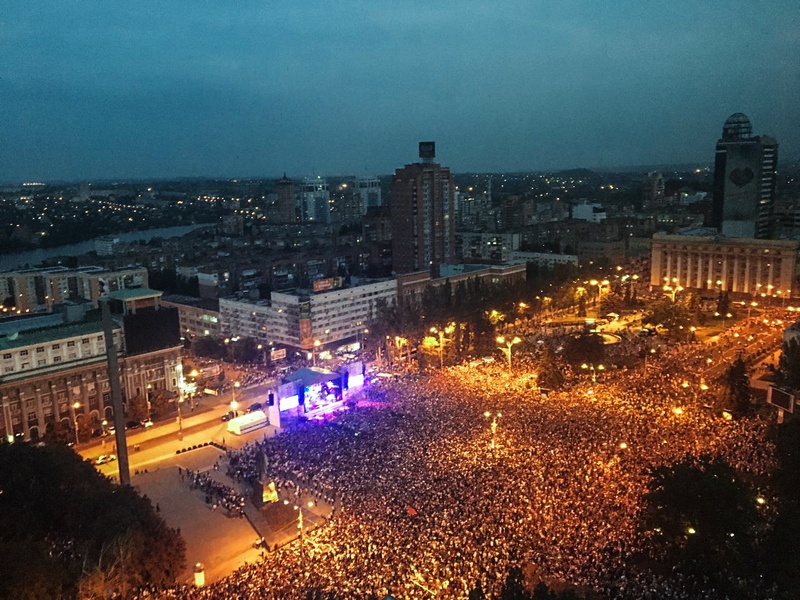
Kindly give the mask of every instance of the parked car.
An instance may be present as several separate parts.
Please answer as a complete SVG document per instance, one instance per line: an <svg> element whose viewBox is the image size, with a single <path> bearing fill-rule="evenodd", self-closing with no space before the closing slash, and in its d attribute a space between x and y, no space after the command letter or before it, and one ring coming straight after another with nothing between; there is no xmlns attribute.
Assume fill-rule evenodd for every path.
<svg viewBox="0 0 800 600"><path fill-rule="evenodd" d="M135 421L131 420L133 421L128 421L126 424L126 429L130 430L133 429L137 429L142 427L142 423Z"/></svg>
<svg viewBox="0 0 800 600"><path fill-rule="evenodd" d="M224 422L230 421L235 415L233 411L227 411L220 419Z"/></svg>
<svg viewBox="0 0 800 600"><path fill-rule="evenodd" d="M95 465L100 465L112 462L118 459L113 453L109 455L102 455L98 457L95 461Z"/></svg>
<svg viewBox="0 0 800 600"><path fill-rule="evenodd" d="M257 402L249 406L247 410L248 412L252 412L257 411L262 409L262 404Z"/></svg>

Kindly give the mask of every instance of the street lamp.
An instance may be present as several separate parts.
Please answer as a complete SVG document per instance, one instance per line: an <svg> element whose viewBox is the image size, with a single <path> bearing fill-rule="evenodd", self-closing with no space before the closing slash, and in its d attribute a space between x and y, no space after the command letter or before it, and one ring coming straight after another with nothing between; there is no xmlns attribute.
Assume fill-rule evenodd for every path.
<svg viewBox="0 0 800 600"><path fill-rule="evenodd" d="M316 360L318 349L322 343L318 340L314 340L314 347L312 351L312 363L315 368L316 366Z"/></svg>
<svg viewBox="0 0 800 600"><path fill-rule="evenodd" d="M445 330L440 330L435 327L431 327L430 332L433 333L438 334L439 340L439 348L440 368L443 368L443 354L444 344L446 340L445 338L445 334L452 334L455 329L455 323L450 323L443 329Z"/></svg>
<svg viewBox="0 0 800 600"><path fill-rule="evenodd" d="M238 416L237 413L238 403L236 400L236 389L240 387L240 383L237 381L233 383L232 394L231 408L234 413L234 417Z"/></svg>
<svg viewBox="0 0 800 600"><path fill-rule="evenodd" d="M303 506L299 504L293 506L294 510L298 511L297 528L299 531L299 535L301 547L301 552L304 545L304 523ZM310 510L314 505L313 501L308 501L307 506ZM289 501L290 500L286 499L283 501L285 505L289 505Z"/></svg>
<svg viewBox="0 0 800 600"><path fill-rule="evenodd" d="M184 401L182 390L181 391L178 400L178 417L177 417L179 428L179 440L183 440L182 423L182 405Z"/></svg>
<svg viewBox="0 0 800 600"><path fill-rule="evenodd" d="M751 315L751 309L752 309L758 306L758 303L755 301L751 301L748 306L748 310L747 317L749 319Z"/></svg>
<svg viewBox="0 0 800 600"><path fill-rule="evenodd" d="M663 290L669 294L671 294L673 304L676 300L676 295L684 289L682 286L678 285L672 286L668 285L664 285Z"/></svg>
<svg viewBox="0 0 800 600"><path fill-rule="evenodd" d="M592 383L596 383L597 379L596 378L597 371L602 371L605 369L604 365L600 364L596 366L593 364L582 363L581 368L584 369L590 369L592 377Z"/></svg>
<svg viewBox="0 0 800 600"><path fill-rule="evenodd" d="M511 350L512 346L521 342L522 340L516 336L512 339L508 340L503 336L498 336L496 340L498 344L505 344L507 348L499 347L507 356L509 372L512 368L512 363Z"/></svg>
<svg viewBox="0 0 800 600"><path fill-rule="evenodd" d="M491 444L491 449L495 451L496 445L496 440L495 440L498 424L498 420L502 417L502 413L498 412L497 413L493 413L489 411L484 412L484 417L491 420L490 426L492 435Z"/></svg>
<svg viewBox="0 0 800 600"><path fill-rule="evenodd" d="M75 432L75 446L79 445L78 421L77 416L77 410L81 407L80 403L76 401L72 404L73 412L73 417Z"/></svg>

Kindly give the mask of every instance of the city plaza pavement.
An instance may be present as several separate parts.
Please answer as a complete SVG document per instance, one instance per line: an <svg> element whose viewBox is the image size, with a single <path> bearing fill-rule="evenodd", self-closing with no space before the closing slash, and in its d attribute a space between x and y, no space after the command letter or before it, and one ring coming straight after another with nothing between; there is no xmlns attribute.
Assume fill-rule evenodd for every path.
<svg viewBox="0 0 800 600"><path fill-rule="evenodd" d="M214 581L226 576L243 564L260 560L260 551L253 547L254 540L258 537L247 519L227 517L222 509L214 509L205 502L203 491L190 489L188 478L179 476L178 468L206 471L224 454L216 448L210 446L182 454L161 462L158 467L132 476L132 484L141 494L146 495L159 510L160 515L170 527L178 528L186 544L186 567L178 578L178 582L192 582L194 566L198 562L204 564L206 581Z"/></svg>
<svg viewBox="0 0 800 600"><path fill-rule="evenodd" d="M238 484L226 476L227 462L225 452L219 447L240 448L250 442L259 441L276 434L278 430L270 425L239 437L227 432L227 423L220 421L220 416L230 409L227 403L222 403L218 408L183 419L182 440L176 421L144 430L133 430L128 440L131 485L151 500L168 526L179 529L186 543L186 568L177 581L192 582L194 565L199 562L204 564L206 581L211 582L227 576L243 564L269 558L268 553L254 547L254 542L262 536L269 549L291 543L299 537L297 504L303 507L304 531L323 525L334 507L302 490L297 497L294 489L279 489L279 502L260 509L253 504L243 484ZM208 474L211 478L248 496L244 518L227 517L222 509L213 510L200 490L191 490L185 474L182 481L178 467ZM80 452L83 456L92 460L101 454L111 453L115 449L112 437L108 441L89 445ZM118 476L118 461L96 467L100 472L116 480ZM314 544L313 540L306 538L305 543ZM218 445L205 445L208 441Z"/></svg>

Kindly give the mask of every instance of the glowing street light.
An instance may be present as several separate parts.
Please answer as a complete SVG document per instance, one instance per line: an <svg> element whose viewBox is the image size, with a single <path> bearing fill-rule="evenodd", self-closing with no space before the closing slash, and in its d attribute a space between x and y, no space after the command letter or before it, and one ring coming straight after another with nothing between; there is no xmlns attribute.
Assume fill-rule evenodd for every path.
<svg viewBox="0 0 800 600"><path fill-rule="evenodd" d="M493 413L489 411L484 412L484 417L491 420L490 428L492 434L491 445L491 449L495 451L496 445L496 434L498 426L498 420L502 417L502 413L498 412L497 413Z"/></svg>
<svg viewBox="0 0 800 600"><path fill-rule="evenodd" d="M179 436L179 440L183 440L182 421L182 405L184 401L183 391L181 388L180 391L178 401L178 414L177 418L179 427L178 436Z"/></svg>
<svg viewBox="0 0 800 600"><path fill-rule="evenodd" d="M498 336L496 340L498 344L505 344L507 348L499 347L499 349L506 353L508 362L508 366L509 372L512 368L512 361L511 350L512 346L521 342L521 338L516 336L512 339L508 340L503 336Z"/></svg>
<svg viewBox="0 0 800 600"><path fill-rule="evenodd" d="M77 410L81 407L80 403L76 401L72 404L73 414L74 427L75 431L75 446L79 445L78 421L77 416Z"/></svg>
<svg viewBox="0 0 800 600"><path fill-rule="evenodd" d="M430 333L438 334L439 340L439 347L440 368L443 368L443 353L444 345L446 341L445 334L450 335L455 331L455 323L450 323L442 330L436 328L435 326L430 328Z"/></svg>
<svg viewBox="0 0 800 600"><path fill-rule="evenodd" d="M304 522L303 507L301 504L292 505L294 510L298 511L297 528L299 531L300 544L302 549L304 545ZM307 506L310 510L314 505L313 501L308 501ZM286 499L283 501L284 505L288 505L290 500Z"/></svg>
<svg viewBox="0 0 800 600"><path fill-rule="evenodd" d="M676 302L676 295L684 289L682 286L678 285L671 286L669 285L663 285L663 289L667 294L671 294L672 303Z"/></svg>
<svg viewBox="0 0 800 600"><path fill-rule="evenodd" d="M592 377L592 383L596 383L597 379L596 378L597 371L602 371L605 369L604 365L600 364L596 366L593 364L582 363L581 368L584 369L590 369Z"/></svg>
<svg viewBox="0 0 800 600"><path fill-rule="evenodd" d="M313 345L314 347L312 351L312 364L315 368L316 367L316 363L317 353L319 348L321 344L320 340L315 340Z"/></svg>

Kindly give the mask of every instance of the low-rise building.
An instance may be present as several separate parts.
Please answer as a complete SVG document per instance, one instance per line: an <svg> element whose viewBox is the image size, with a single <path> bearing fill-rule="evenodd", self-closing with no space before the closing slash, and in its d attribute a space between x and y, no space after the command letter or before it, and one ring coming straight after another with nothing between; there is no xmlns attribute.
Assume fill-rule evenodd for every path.
<svg viewBox="0 0 800 600"><path fill-rule="evenodd" d="M0 273L0 303L5 303L10 312L17 314L50 311L54 305L59 304L67 300L82 298L90 301L97 309L98 299L112 291L124 289L148 287L148 273L145 267L132 266L119 269L108 269L97 266L86 266L75 269L59 266L9 271Z"/></svg>
<svg viewBox="0 0 800 600"><path fill-rule="evenodd" d="M219 300L175 294L160 297L160 306L177 308L178 312L181 334L182 338L193 338L197 336L206 336L219 337L222 333L220 326L220 315Z"/></svg>
<svg viewBox="0 0 800 600"><path fill-rule="evenodd" d="M69 305L56 314L30 319L9 319L0 326L0 403L2 410L0 432L8 441L39 439L59 421L69 428L86 419L98 430L103 420L111 421L113 415L103 326L99 312L86 303L81 314L77 314L76 305ZM114 344L118 354L123 401L156 390L178 391L182 378L181 351L177 327L177 313L170 309L161 309L153 299L161 293L148 290L149 297L133 297L129 292L111 300L116 304L113 330Z"/></svg>

